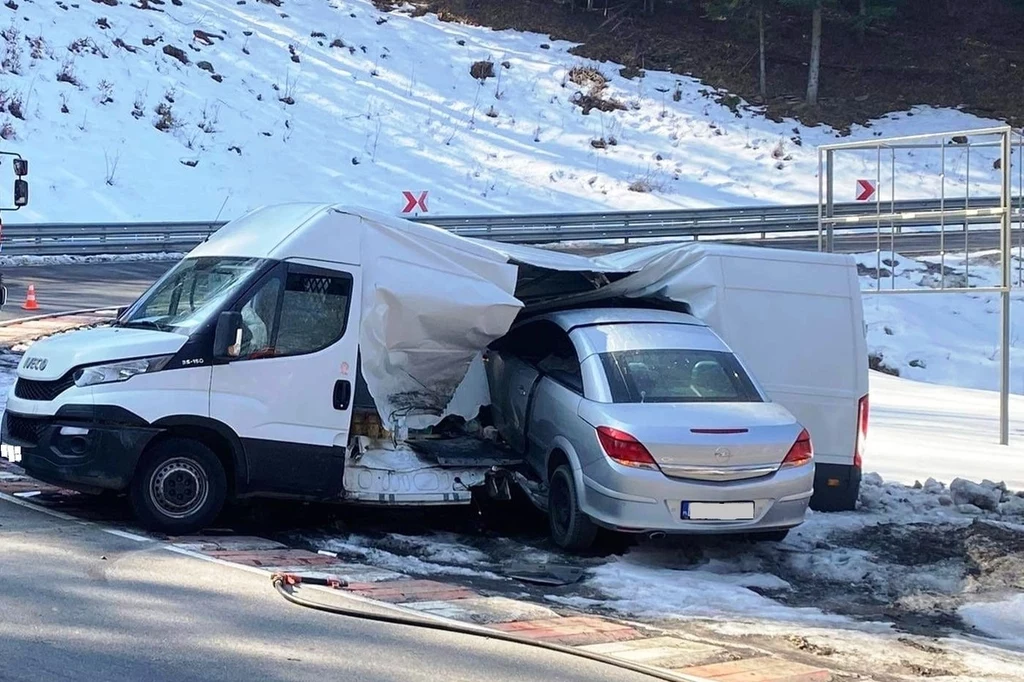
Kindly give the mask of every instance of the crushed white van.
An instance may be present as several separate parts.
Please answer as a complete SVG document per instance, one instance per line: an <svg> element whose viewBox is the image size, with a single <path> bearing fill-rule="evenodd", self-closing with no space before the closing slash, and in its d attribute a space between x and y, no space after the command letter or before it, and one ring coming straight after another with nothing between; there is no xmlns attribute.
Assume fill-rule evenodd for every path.
<svg viewBox="0 0 1024 682"><path fill-rule="evenodd" d="M494 441L493 432L476 420L489 400L481 353L521 316L556 308L614 304L618 301L670 306L701 318L736 350L772 399L788 408L812 434L818 466L817 508L851 508L856 500L867 417L867 356L855 264L849 257L764 249L688 244L648 247L596 258L462 238L442 230L361 209L324 205L288 204L261 208L228 224L190 253L108 326L56 336L35 343L21 361L3 420L4 451L37 479L88 492L125 491L143 523L166 532L185 533L209 523L228 499L263 496L390 505L468 504L474 489L505 496L522 456ZM448 414L470 420L457 434L447 434Z"/></svg>

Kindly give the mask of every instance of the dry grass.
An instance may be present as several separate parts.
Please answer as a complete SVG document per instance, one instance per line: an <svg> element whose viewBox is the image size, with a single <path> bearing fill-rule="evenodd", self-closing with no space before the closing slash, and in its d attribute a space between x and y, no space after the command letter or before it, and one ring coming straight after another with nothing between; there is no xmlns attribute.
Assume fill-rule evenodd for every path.
<svg viewBox="0 0 1024 682"><path fill-rule="evenodd" d="M577 65L568 70L567 76L567 80L581 87L585 87L590 89L592 93L603 91L607 86L608 78L595 67L587 65Z"/></svg>

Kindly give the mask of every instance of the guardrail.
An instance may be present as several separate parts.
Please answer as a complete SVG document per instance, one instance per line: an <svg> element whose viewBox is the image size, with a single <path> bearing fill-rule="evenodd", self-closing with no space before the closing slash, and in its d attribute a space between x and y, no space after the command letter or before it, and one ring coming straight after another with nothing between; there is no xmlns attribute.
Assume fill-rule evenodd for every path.
<svg viewBox="0 0 1024 682"><path fill-rule="evenodd" d="M711 237L735 241L763 241L782 235L790 237L779 241L800 242L799 235L816 239L818 224L818 204L742 207L624 212L416 217L411 219L448 229L460 235L513 243L546 243L579 240L619 239L626 240L688 237L695 239ZM4 225L1 255L85 255L156 252L186 252L208 238L224 222L148 222L144 223L49 223ZM880 213L922 213L921 218L905 217L899 221L899 229L904 231L935 226L935 218L926 214L941 209L938 200L911 200L894 203L881 202ZM863 215L877 205L860 203L835 205L835 216ZM875 229L862 223L851 225L835 224L836 233L860 232L858 242L863 243L865 230ZM958 220L955 224L974 225L998 223L998 218L988 215L974 215ZM997 198L979 198L970 200L970 209L996 208ZM949 199L943 205L947 211L966 209L966 201ZM1014 221L1022 219L1021 202L1018 198L1013 209ZM888 221L882 220L883 227L888 228Z"/></svg>

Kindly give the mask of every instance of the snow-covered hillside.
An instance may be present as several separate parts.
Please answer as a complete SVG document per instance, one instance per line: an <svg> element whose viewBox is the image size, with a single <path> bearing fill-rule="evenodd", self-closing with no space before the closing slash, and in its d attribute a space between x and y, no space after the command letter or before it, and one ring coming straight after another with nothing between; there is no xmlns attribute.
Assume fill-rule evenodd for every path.
<svg viewBox="0 0 1024 682"><path fill-rule="evenodd" d="M471 27L398 12L382 13L366 0L9 0L0 27L0 145L31 158L32 203L11 221L167 220L229 218L269 201L318 200L366 204L395 213L405 204L401 191L428 191L430 213L651 208L805 202L817 199L816 145L836 138L834 130L771 122L742 107L736 113L714 101L706 87L691 78L653 72L632 80L620 77L618 64L589 64L567 52L573 45L538 35ZM852 131L856 138L966 128L992 124L960 112L918 109ZM897 157L897 197L937 196L938 156L912 150ZM861 155L843 166L837 184L852 195L855 177L874 177L873 155ZM995 193L995 174L981 153L971 169L972 195ZM947 165L947 197L962 194L965 166L951 154ZM574 101L591 94L622 109L584 112Z"/></svg>

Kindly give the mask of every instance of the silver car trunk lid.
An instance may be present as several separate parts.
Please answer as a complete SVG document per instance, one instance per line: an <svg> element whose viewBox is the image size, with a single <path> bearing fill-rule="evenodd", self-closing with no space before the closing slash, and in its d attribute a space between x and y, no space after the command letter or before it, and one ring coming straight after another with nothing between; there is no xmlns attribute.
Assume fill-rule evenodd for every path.
<svg viewBox="0 0 1024 682"><path fill-rule="evenodd" d="M663 472L669 477L715 481L727 481L753 478L767 475L776 471L803 429L784 407L771 403L644 403L612 404L583 401L579 415L593 427L608 426L630 434L646 447Z"/></svg>

